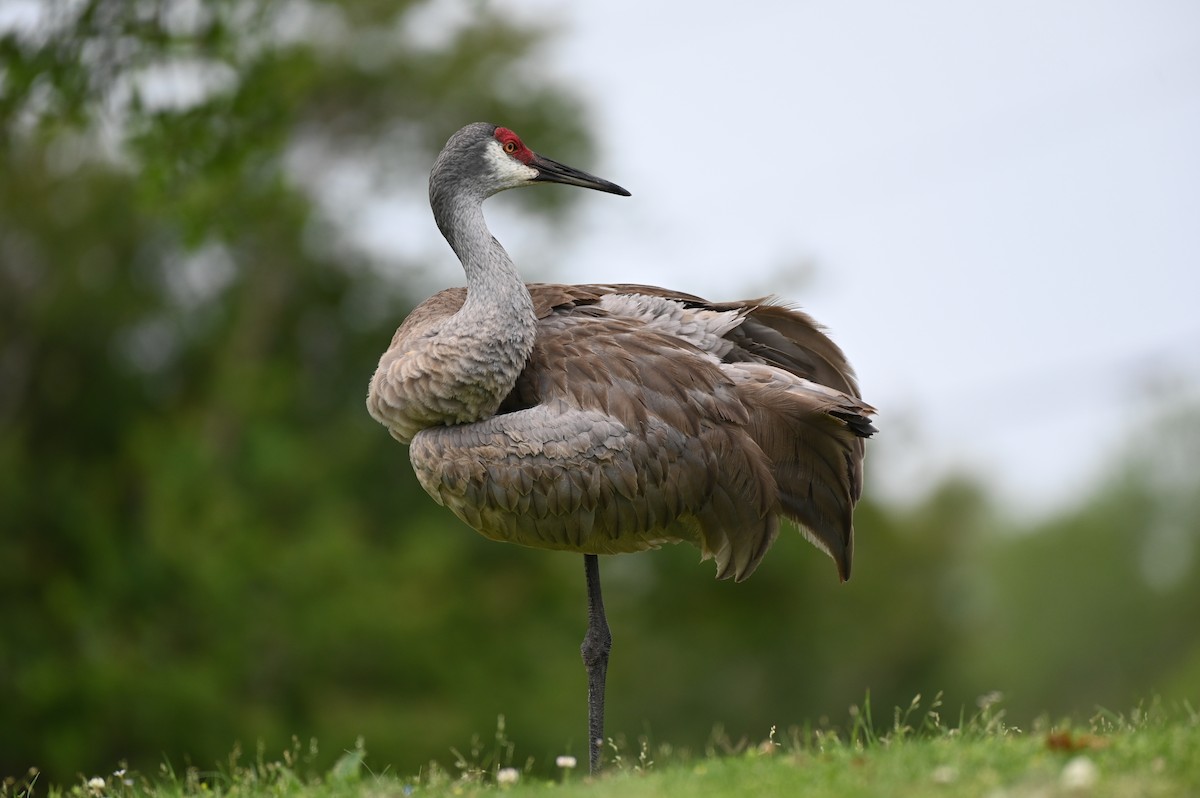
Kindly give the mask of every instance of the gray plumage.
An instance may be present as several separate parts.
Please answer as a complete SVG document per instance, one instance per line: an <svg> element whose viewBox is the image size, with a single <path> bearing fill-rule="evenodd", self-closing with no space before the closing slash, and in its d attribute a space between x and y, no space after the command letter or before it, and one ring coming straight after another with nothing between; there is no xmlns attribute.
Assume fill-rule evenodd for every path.
<svg viewBox="0 0 1200 798"><path fill-rule="evenodd" d="M685 540L716 561L718 577L741 580L752 574L777 535L781 515L797 522L809 540L832 557L842 579L848 578L853 554L852 510L862 491L863 439L875 431L845 356L809 316L769 300L712 303L688 294L648 286L524 284L506 252L488 231L480 207L485 198L503 189L538 182L560 182L626 195L624 189L532 153L507 129L474 123L452 136L430 174L430 200L438 226L463 264L468 287L444 290L418 306L400 326L371 381L367 404L372 416L409 448L412 465L425 491L469 525L491 539L592 555L638 551Z"/></svg>

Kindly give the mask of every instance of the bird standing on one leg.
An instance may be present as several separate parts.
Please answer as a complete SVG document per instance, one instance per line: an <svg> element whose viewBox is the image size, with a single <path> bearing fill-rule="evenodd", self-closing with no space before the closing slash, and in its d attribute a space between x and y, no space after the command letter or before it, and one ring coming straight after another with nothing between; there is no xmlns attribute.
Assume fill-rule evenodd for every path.
<svg viewBox="0 0 1200 798"><path fill-rule="evenodd" d="M717 563L717 576L741 581L752 573L776 537L780 515L796 521L806 538L833 558L843 581L849 577L853 548L852 509L862 490L863 439L875 431L844 354L807 315L763 299L714 304L688 294L643 285L525 285L507 253L486 227L481 206L486 198L505 189L551 181L627 196L627 190L536 154L509 129L477 122L454 133L434 164L428 189L436 223L465 268L467 287L442 291L418 306L399 328L372 378L367 403L371 415L410 448L411 464L427 493L489 539L585 554L589 626L581 649L589 679L589 768L598 773L603 729L604 683L611 640L603 608L596 555L639 551L684 540Z"/></svg>

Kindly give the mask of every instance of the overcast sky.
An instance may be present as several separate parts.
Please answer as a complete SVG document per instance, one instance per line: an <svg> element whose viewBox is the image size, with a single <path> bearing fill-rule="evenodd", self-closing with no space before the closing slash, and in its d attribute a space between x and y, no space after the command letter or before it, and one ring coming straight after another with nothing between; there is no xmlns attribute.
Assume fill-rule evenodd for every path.
<svg viewBox="0 0 1200 798"><path fill-rule="evenodd" d="M597 194L583 199L583 221L553 256L556 280L650 282L723 299L774 292L798 303L827 325L859 371L865 397L880 409L881 436L869 457L868 480L891 496L919 495L939 474L964 469L990 476L1016 508L1042 509L1071 500L1143 417L1161 406L1164 382L1178 395L1200 396L1200 2L930 2L908 3L723 2L653 3L637 0L566 4L525 0L523 14L561 23L562 32L549 51L548 69L589 98L602 151L597 163L575 164L631 189L629 200ZM520 248L520 218L488 208L518 264L534 258Z"/></svg>

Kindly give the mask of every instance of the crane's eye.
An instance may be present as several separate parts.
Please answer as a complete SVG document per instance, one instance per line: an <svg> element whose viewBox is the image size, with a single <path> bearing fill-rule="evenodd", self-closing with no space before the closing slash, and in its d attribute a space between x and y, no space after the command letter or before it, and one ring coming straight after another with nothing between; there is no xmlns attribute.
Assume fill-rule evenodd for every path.
<svg viewBox="0 0 1200 798"><path fill-rule="evenodd" d="M501 144L502 150L505 154L520 162L528 164L534 156L515 133L506 128L497 128L494 135L496 140Z"/></svg>

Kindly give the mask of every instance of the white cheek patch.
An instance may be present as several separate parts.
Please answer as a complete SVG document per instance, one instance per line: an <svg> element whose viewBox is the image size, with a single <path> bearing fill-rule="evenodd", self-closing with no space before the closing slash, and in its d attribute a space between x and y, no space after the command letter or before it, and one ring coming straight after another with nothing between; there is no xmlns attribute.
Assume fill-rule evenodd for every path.
<svg viewBox="0 0 1200 798"><path fill-rule="evenodd" d="M506 184L517 184L530 182L538 176L538 171L532 167L524 164L504 152L503 145L498 141L494 140L488 143L486 151L486 157L491 163L494 169L494 173L500 181Z"/></svg>

